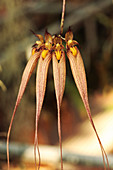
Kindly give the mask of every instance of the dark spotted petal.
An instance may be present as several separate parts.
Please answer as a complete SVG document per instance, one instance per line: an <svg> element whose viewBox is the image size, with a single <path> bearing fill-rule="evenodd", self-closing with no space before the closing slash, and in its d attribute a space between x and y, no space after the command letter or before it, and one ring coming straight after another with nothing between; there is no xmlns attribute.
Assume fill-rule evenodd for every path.
<svg viewBox="0 0 113 170"><path fill-rule="evenodd" d="M17 98L13 113L10 123L7 135L7 154L8 166L8 170L9 170L9 138L12 125L15 114L18 106L20 102L24 92L27 84L34 69L36 67L37 61L40 55L40 52L38 52L31 56L27 64L23 73L21 82Z"/></svg>
<svg viewBox="0 0 113 170"><path fill-rule="evenodd" d="M58 63L58 60L57 60L54 52L52 56L53 62L53 73L54 79L55 89L57 102L58 116L58 129L59 139L61 154L61 169L63 170L62 152L62 148L61 135L61 127L60 112L60 108L61 104L64 91L65 86L66 72L65 58L65 54L62 50L62 55L60 60Z"/></svg>
<svg viewBox="0 0 113 170"><path fill-rule="evenodd" d="M51 53L50 55L49 51L47 55L44 60L41 55L41 57L40 57L37 70L36 83L36 122L35 137L34 148L35 164L36 167L36 147L37 147L39 158L39 164L38 169L40 166L40 156L38 144L38 134L37 136L38 130L38 123L39 119L42 106L44 98L46 86L47 75L49 64L51 60Z"/></svg>

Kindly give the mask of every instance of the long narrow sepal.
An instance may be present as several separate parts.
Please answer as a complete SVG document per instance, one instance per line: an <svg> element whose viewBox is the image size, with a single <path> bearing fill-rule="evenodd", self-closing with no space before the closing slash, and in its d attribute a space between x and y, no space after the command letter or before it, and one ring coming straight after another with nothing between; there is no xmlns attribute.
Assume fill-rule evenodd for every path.
<svg viewBox="0 0 113 170"><path fill-rule="evenodd" d="M58 63L58 61L54 53L53 53L52 57L53 61L53 73L54 79L55 89L57 102L58 116L58 129L59 139L61 154L61 170L63 170L63 166L62 153L62 148L61 133L61 127L60 112L60 108L61 104L64 91L65 86L66 72L65 54L63 50L62 52L62 55L60 60Z"/></svg>
<svg viewBox="0 0 113 170"><path fill-rule="evenodd" d="M75 56L74 57L72 53L69 49L67 52L67 54L70 64L71 68L75 83L76 83L78 89L83 102L85 107L90 121L94 130L100 145L102 153L103 160L104 164L104 168L106 169L105 161L104 156L105 156L107 162L108 170L109 168L109 164L107 156L105 151L98 134L93 121L92 118L90 109L89 104L87 92L87 86L86 77L83 61L80 53L78 49L77 51L77 55Z"/></svg>
<svg viewBox="0 0 113 170"><path fill-rule="evenodd" d="M38 123L39 119L42 106L44 98L45 92L46 87L47 75L49 64L51 60L51 53L50 55L49 51L47 55L44 60L41 55L41 57L40 57L37 70L36 83L36 124L35 135L34 148L35 164L36 169L37 169L36 160L36 146L37 148L39 157L39 161L38 170L40 167L40 154L38 144L38 133L37 135L38 129Z"/></svg>
<svg viewBox="0 0 113 170"><path fill-rule="evenodd" d="M15 114L18 106L20 102L24 92L27 84L34 69L36 67L37 61L40 55L40 52L38 52L36 53L30 57L30 58L27 64L23 73L20 86L16 102L12 116L9 127L7 135L7 156L8 166L8 170L9 170L9 138L12 125Z"/></svg>

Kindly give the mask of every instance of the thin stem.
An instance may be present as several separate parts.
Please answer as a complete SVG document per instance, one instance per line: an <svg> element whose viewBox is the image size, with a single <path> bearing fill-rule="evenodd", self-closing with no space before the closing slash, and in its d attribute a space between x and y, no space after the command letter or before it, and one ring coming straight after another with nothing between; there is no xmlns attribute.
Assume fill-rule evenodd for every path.
<svg viewBox="0 0 113 170"><path fill-rule="evenodd" d="M66 0L63 0L63 4L62 13L61 23L61 27L60 34L64 33L63 32L64 19L65 10Z"/></svg>

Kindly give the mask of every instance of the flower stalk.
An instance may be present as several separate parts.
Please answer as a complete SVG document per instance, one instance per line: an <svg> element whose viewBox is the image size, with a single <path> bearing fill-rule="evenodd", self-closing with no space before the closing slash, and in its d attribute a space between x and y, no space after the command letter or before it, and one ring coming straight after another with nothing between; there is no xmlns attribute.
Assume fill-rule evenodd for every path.
<svg viewBox="0 0 113 170"><path fill-rule="evenodd" d="M65 10L66 4L66 0L63 0L63 6L62 11L61 24L60 29L61 27L60 33L62 36L63 30L64 20Z"/></svg>

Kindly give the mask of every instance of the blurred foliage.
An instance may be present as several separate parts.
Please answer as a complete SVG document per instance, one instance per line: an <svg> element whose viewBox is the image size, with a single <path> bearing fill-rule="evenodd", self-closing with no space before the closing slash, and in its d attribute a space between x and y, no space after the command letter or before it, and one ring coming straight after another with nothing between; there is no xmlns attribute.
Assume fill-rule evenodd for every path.
<svg viewBox="0 0 113 170"><path fill-rule="evenodd" d="M6 92L6 87L3 82L4 81L0 80L0 86L4 92L5 90ZM2 68L0 64L0 72L2 72Z"/></svg>
<svg viewBox="0 0 113 170"><path fill-rule="evenodd" d="M18 1L14 0L10 1L11 0L2 0L1 3L2 3L1 6L3 12L1 20L0 35L1 38L2 36L2 39L0 39L0 49L4 49L5 48L9 45L15 43L21 39L23 39L23 37L28 35L28 34L30 23L29 19L24 15L23 14L22 16L23 12L20 7L22 6L22 1ZM18 17L17 11L19 13L21 13L21 17ZM19 11L18 9L19 7Z"/></svg>

